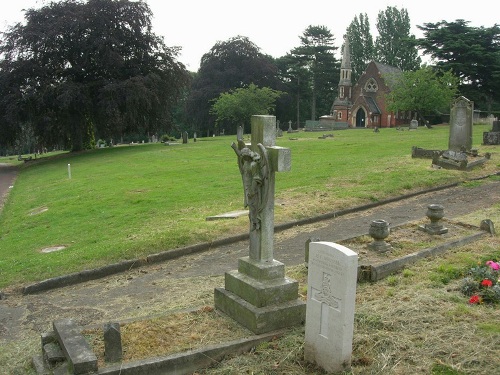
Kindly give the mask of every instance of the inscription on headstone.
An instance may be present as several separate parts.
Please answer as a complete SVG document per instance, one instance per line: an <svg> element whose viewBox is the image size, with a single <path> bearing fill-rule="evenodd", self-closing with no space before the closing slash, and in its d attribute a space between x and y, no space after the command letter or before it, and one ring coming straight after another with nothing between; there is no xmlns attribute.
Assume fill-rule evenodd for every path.
<svg viewBox="0 0 500 375"><path fill-rule="evenodd" d="M311 242L309 254L308 283L308 292L306 312L305 343L305 359L322 367L327 371L336 373L349 370L351 360L357 275L358 257L357 253L341 245L329 242Z"/></svg>

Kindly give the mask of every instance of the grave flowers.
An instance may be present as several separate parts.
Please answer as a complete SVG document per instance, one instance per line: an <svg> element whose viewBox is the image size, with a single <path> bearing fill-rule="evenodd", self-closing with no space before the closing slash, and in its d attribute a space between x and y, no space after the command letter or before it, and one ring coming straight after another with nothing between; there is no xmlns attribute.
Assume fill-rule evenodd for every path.
<svg viewBox="0 0 500 375"><path fill-rule="evenodd" d="M472 268L467 272L467 276L462 281L460 289L463 294L469 297L469 304L479 304L483 303L494 304L500 303L500 263L491 260L482 265Z"/></svg>

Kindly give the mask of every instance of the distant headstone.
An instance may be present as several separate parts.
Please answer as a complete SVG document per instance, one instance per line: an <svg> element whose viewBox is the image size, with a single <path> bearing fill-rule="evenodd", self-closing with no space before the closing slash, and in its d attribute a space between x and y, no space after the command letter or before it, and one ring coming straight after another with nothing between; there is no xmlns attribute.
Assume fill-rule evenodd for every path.
<svg viewBox="0 0 500 375"><path fill-rule="evenodd" d="M198 133L194 132L193 137L193 141L196 142L197 140L197 134Z"/></svg>
<svg viewBox="0 0 500 375"><path fill-rule="evenodd" d="M288 124L289 124L288 132L292 132L293 131L292 126L292 121L290 120Z"/></svg>
<svg viewBox="0 0 500 375"><path fill-rule="evenodd" d="M474 103L461 95L452 105L450 115L450 127L449 144L448 149L454 151L469 151L472 147L472 126Z"/></svg>
<svg viewBox="0 0 500 375"><path fill-rule="evenodd" d="M357 278L358 258L357 253L339 244L328 242L312 242L310 246L308 276L308 288L306 314L304 355L307 361L317 364L328 372L338 373L350 370L354 324L354 316Z"/></svg>
<svg viewBox="0 0 500 375"><path fill-rule="evenodd" d="M414 119L410 122L409 130L417 130L418 128L418 121Z"/></svg>
<svg viewBox="0 0 500 375"><path fill-rule="evenodd" d="M114 362L121 361L122 357L122 347L120 327L119 323L105 323L103 329L104 335L105 357L106 362Z"/></svg>
<svg viewBox="0 0 500 375"><path fill-rule="evenodd" d="M189 143L188 142L188 134L185 130L185 132L183 132L182 136L183 144Z"/></svg>
<svg viewBox="0 0 500 375"><path fill-rule="evenodd" d="M242 126L238 126L237 131L237 140L243 140L243 128Z"/></svg>
<svg viewBox="0 0 500 375"><path fill-rule="evenodd" d="M492 131L488 132L483 132L483 145L500 145L500 121L493 121Z"/></svg>

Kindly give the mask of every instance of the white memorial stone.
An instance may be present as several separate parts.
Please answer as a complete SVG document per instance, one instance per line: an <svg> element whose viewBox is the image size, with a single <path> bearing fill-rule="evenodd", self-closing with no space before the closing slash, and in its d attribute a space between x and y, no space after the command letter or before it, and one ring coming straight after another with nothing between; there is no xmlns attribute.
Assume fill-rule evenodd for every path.
<svg viewBox="0 0 500 375"><path fill-rule="evenodd" d="M358 256L355 252L339 244L328 242L312 242L309 249L308 286L305 333L305 359L320 366L327 371L336 373L349 370L351 361L357 276Z"/></svg>

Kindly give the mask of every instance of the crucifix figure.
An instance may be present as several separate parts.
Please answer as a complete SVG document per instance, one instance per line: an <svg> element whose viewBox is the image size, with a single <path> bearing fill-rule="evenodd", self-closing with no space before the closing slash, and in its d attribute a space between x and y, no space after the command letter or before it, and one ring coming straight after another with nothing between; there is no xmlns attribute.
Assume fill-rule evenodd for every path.
<svg viewBox="0 0 500 375"><path fill-rule="evenodd" d="M238 165L242 177L244 192L244 204L249 210L250 232L250 244L249 255L250 259L260 262L268 262L274 260L273 249L274 223L274 206L275 172L289 171L291 162L290 149L275 146L276 130L275 116L252 116L251 131L251 144L247 144L239 138L237 146L234 142L231 146L234 150L238 158Z"/></svg>

